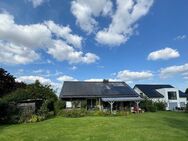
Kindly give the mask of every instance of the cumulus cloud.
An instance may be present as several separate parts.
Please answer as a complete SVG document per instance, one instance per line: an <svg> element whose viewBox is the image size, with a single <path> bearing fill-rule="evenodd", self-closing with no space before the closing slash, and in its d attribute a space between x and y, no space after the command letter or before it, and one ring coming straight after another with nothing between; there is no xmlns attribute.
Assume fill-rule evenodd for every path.
<svg viewBox="0 0 188 141"><path fill-rule="evenodd" d="M15 44L24 46L32 48L34 48L46 46L46 44L48 44L51 38L51 33L45 25L41 24L22 25L19 25L15 23L14 18L13 16L7 13L0 13L0 39L3 40L14 43Z"/></svg>
<svg viewBox="0 0 188 141"><path fill-rule="evenodd" d="M97 0L94 2L91 0L74 0L71 4L71 11L76 18L77 25L78 24L81 28L81 29L89 33L97 31L96 38L96 41L102 44L104 44L112 46L119 45L126 42L134 32L134 30L137 26L136 22L142 17L147 14L149 10L153 3L153 0L116 0L116 5L112 5L114 4L109 0ZM95 18L101 16L108 16L110 17L112 21L108 26L101 30L98 31L96 30L100 28L98 26L99 22ZM115 13L114 11L115 8Z"/></svg>
<svg viewBox="0 0 188 141"><path fill-rule="evenodd" d="M173 58L176 58L180 56L179 52L177 50L170 48L166 48L156 51L152 52L149 54L147 59L150 60L157 60L161 59L166 60Z"/></svg>
<svg viewBox="0 0 188 141"><path fill-rule="evenodd" d="M32 62L38 59L39 55L38 51L42 49L44 51L48 53L58 60L63 61L67 61L70 63L85 63L89 64L95 62L100 58L98 56L92 53L84 53L80 50L82 42L82 37L72 34L72 31L69 26L63 26L55 24L53 21L46 21L42 23L38 24L22 25L16 24L13 16L8 13L0 13L0 44L6 46L1 48L5 55L1 55L1 63L9 61L14 58L13 64L24 64ZM21 57L21 60L16 59ZM16 48L19 51L15 51Z"/></svg>
<svg viewBox="0 0 188 141"><path fill-rule="evenodd" d="M84 63L88 64L93 63L100 58L94 54L90 53L86 53L84 56L83 52L79 51L75 51L72 47L68 45L64 42L60 40L56 40L55 42L54 40L54 46L56 47L52 48L49 48L48 53L52 55L55 58L60 61L65 61L65 60L69 61L70 64L80 63Z"/></svg>
<svg viewBox="0 0 188 141"><path fill-rule="evenodd" d="M80 36L71 34L72 31L69 26L63 26L56 24L52 21L46 21L45 23L52 33L54 33L59 37L65 39L66 42L76 47L81 48L82 42L82 37Z"/></svg>
<svg viewBox="0 0 188 141"><path fill-rule="evenodd" d="M35 60L39 59L39 55L34 51L26 47L22 46L18 46L12 43L8 43L6 42L0 41L0 63L9 64L23 64L30 63Z"/></svg>
<svg viewBox="0 0 188 141"><path fill-rule="evenodd" d="M116 2L117 6L116 11L112 17L112 21L108 28L105 28L97 33L96 36L96 41L102 44L105 44L113 46L115 45L119 45L126 42L130 37L133 33L135 28L136 28L136 22L142 17L147 14L149 10L153 3L153 0L126 0L128 1L122 0L117 0Z"/></svg>
<svg viewBox="0 0 188 141"><path fill-rule="evenodd" d="M27 1L32 2L34 8L35 8L39 6L45 2L47 0L29 0Z"/></svg>
<svg viewBox="0 0 188 141"><path fill-rule="evenodd" d="M61 82L68 81L76 81L78 80L72 77L73 76L64 75L57 78L57 80Z"/></svg>
<svg viewBox="0 0 188 141"><path fill-rule="evenodd" d="M101 15L103 15L103 16L111 14L112 10L112 2L109 0L95 0L95 2L92 1L94 0L73 0L71 4L71 10L72 14L76 17L76 21L77 23L81 28L83 30L89 33L93 32L98 24L98 23L95 19L95 17L97 17Z"/></svg>
<svg viewBox="0 0 188 141"><path fill-rule="evenodd" d="M176 66L178 65L171 66L164 68L163 67L160 71L160 74L161 78L165 78L178 74L187 74L188 72L188 64L186 63L187 64Z"/></svg>
<svg viewBox="0 0 188 141"><path fill-rule="evenodd" d="M153 74L149 71L144 71L138 72L127 70L122 70L124 71L119 71L116 75L117 79L125 81L141 80L148 79L152 78L153 76Z"/></svg>

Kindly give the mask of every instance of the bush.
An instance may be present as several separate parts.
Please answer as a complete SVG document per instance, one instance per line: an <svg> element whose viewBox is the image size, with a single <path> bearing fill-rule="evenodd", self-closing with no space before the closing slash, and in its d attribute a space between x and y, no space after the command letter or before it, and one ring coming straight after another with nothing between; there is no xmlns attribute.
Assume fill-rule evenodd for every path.
<svg viewBox="0 0 188 141"><path fill-rule="evenodd" d="M82 100L81 103L81 107L82 109L86 109L87 105L87 100Z"/></svg>
<svg viewBox="0 0 188 141"><path fill-rule="evenodd" d="M188 113L188 102L186 105L185 112Z"/></svg>
<svg viewBox="0 0 188 141"><path fill-rule="evenodd" d="M39 115L46 118L48 117L48 111L49 113L48 106L48 101L45 101L40 108L38 112Z"/></svg>
<svg viewBox="0 0 188 141"><path fill-rule="evenodd" d="M55 103L55 107L54 105L55 109L54 111L56 115L57 114L58 114L59 111L65 108L66 104L65 101L61 100L57 100Z"/></svg>
<svg viewBox="0 0 188 141"><path fill-rule="evenodd" d="M0 123L17 123L19 120L19 110L16 105L15 103L9 103L6 101L2 99L0 99Z"/></svg>
<svg viewBox="0 0 188 141"><path fill-rule="evenodd" d="M24 115L24 114L20 116L19 124L20 123L32 123L39 122L45 120L45 117L37 115L33 114L35 115Z"/></svg>
<svg viewBox="0 0 188 141"><path fill-rule="evenodd" d="M157 111L165 111L166 109L166 103L164 102L158 101L153 104L156 106Z"/></svg>
<svg viewBox="0 0 188 141"><path fill-rule="evenodd" d="M157 110L157 108L152 100L148 100L146 97L146 99L140 102L140 106L142 110L143 109L147 112L156 112Z"/></svg>
<svg viewBox="0 0 188 141"><path fill-rule="evenodd" d="M90 111L88 114L88 115L93 116L107 116L111 115L110 111L106 111L106 112L98 110L93 110L95 111Z"/></svg>
<svg viewBox="0 0 188 141"><path fill-rule="evenodd" d="M83 109L69 109L71 110L63 109L65 110L61 110L58 114L59 116L68 117L74 118L83 117L87 115L87 111Z"/></svg>

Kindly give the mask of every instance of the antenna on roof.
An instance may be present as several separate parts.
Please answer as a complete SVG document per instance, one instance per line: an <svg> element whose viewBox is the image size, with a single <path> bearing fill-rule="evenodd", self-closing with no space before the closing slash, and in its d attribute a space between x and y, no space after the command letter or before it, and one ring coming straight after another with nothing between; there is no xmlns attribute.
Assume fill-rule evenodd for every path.
<svg viewBox="0 0 188 141"><path fill-rule="evenodd" d="M103 79L103 83L108 83L110 81L107 79Z"/></svg>

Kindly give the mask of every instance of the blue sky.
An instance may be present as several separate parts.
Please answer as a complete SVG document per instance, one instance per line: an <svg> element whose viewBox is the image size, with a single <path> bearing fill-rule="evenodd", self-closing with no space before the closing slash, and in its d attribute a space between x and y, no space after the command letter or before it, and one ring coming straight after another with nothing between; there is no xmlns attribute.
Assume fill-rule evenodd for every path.
<svg viewBox="0 0 188 141"><path fill-rule="evenodd" d="M94 2L91 0L75 0L71 1L63 0L5 0L0 0L0 67L4 68L9 72L16 76L18 81L22 81L30 83L38 79L44 84L49 83L56 89L59 89L64 81L69 80L86 80L95 81L103 79L119 80L124 81L132 86L139 83L167 83L179 88L184 91L188 86L188 15L187 0L155 0L119 0L115 1L107 0L97 0Z"/></svg>

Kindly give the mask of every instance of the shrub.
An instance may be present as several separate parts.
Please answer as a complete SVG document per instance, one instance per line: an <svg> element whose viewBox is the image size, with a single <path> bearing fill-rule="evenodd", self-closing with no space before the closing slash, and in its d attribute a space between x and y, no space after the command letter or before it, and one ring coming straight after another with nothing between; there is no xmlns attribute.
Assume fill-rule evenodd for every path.
<svg viewBox="0 0 188 141"><path fill-rule="evenodd" d="M146 99L140 102L140 106L142 110L143 109L147 112L156 112L157 110L157 109L153 101L152 100L148 100L146 97Z"/></svg>
<svg viewBox="0 0 188 141"><path fill-rule="evenodd" d="M45 120L45 117L33 114L34 115L24 115L24 114L20 116L19 124L20 123L32 123L39 122Z"/></svg>
<svg viewBox="0 0 188 141"><path fill-rule="evenodd" d="M65 110L61 110L58 114L59 116L68 117L74 118L83 117L87 115L87 111L83 109L69 109L71 110L63 109Z"/></svg>
<svg viewBox="0 0 188 141"><path fill-rule="evenodd" d="M0 99L0 123L17 123L19 120L19 110L16 105L15 103L9 103L6 101L2 99Z"/></svg>
<svg viewBox="0 0 188 141"><path fill-rule="evenodd" d="M186 105L185 112L188 113L188 102Z"/></svg>
<svg viewBox="0 0 188 141"><path fill-rule="evenodd" d="M38 112L39 115L44 117L47 118L49 110L48 109L48 101L45 101L40 108Z"/></svg>
<svg viewBox="0 0 188 141"><path fill-rule="evenodd" d="M165 111L166 107L166 103L161 101L158 101L153 104L155 105L157 110L160 111Z"/></svg>
<svg viewBox="0 0 188 141"><path fill-rule="evenodd" d="M87 105L87 100L82 100L81 103L81 107L82 109L86 109Z"/></svg>
<svg viewBox="0 0 188 141"><path fill-rule="evenodd" d="M57 100L55 103L55 107L54 105L55 109L54 111L56 115L57 114L58 114L59 111L65 108L66 104L65 101L61 100Z"/></svg>
<svg viewBox="0 0 188 141"><path fill-rule="evenodd" d="M107 116L111 115L110 111L104 111L106 112L98 110L92 110L94 111L90 111L89 110L88 115L93 116Z"/></svg>

